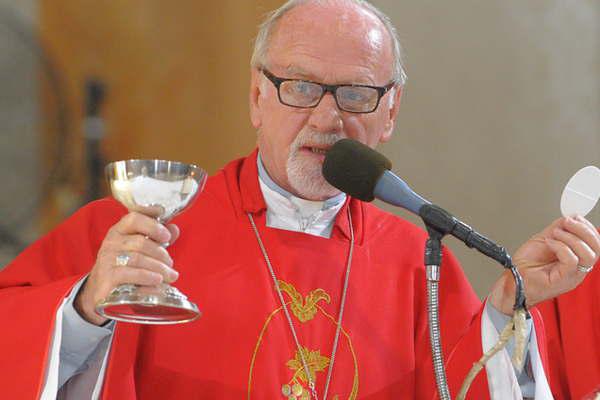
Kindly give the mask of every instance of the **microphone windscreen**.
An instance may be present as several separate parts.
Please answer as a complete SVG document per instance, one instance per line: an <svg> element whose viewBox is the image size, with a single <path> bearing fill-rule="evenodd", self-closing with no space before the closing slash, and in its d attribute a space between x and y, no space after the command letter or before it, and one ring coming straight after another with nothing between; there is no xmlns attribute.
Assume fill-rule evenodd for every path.
<svg viewBox="0 0 600 400"><path fill-rule="evenodd" d="M342 139L338 141L327 151L323 165L322 170L324 178L333 186L351 196L361 200L371 202L374 198L374 189L379 179L385 171L391 169L391 163L385 156L365 145L357 141L349 139Z"/></svg>

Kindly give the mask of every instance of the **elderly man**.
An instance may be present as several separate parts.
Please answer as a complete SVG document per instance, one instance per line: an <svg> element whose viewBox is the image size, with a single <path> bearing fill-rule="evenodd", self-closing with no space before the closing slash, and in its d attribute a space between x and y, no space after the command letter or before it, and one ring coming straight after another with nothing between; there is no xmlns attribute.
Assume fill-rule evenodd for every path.
<svg viewBox="0 0 600 400"><path fill-rule="evenodd" d="M307 1L290 1L273 13L261 27L253 55L250 94L251 121L258 131L258 151L231 163L210 180L196 204L167 228L141 213L128 213L111 199L92 203L26 251L0 275L0 307L7 323L3 328L2 391L11 398L53 398L59 390L61 398L146 399L240 399L378 399L433 398L435 389L429 347L422 251L426 234L411 224L338 192L320 176L325 151L339 138L352 138L373 147L390 139L399 108L404 78L397 38L387 18L366 2L357 0ZM514 294L511 276L505 273L495 285L485 306L478 301L452 255L446 250L440 299L443 342L451 391L455 394L468 369L481 355L484 343L511 312ZM557 220L518 251L516 257L535 267L523 268L529 307L576 287L586 276L577 265L594 265L600 253L600 236L583 217ZM205 315L195 323L171 326L144 326L110 322L95 313L95 305L120 283L151 285L176 281L179 288L200 304ZM469 394L476 398L514 398L524 392L541 399L549 396L541 359L543 341L532 334L529 354L531 375L518 376L512 367L497 363L477 378ZM178 275L169 256L160 243L171 242L170 252L182 267ZM129 264L117 266L116 257L128 255Z"/></svg>

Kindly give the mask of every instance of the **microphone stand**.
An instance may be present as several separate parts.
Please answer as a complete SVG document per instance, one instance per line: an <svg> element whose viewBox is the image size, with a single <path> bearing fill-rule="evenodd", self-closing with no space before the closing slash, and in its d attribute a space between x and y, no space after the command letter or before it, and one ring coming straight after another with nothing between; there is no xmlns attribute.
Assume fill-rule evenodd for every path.
<svg viewBox="0 0 600 400"><path fill-rule="evenodd" d="M446 375L441 345L441 339L439 323L439 290L440 270L442 258L442 249L441 240L444 235L432 228L426 225L430 237L426 240L424 263L426 268L426 272L428 303L428 316L430 340L435 378L440 400L451 400Z"/></svg>
<svg viewBox="0 0 600 400"><path fill-rule="evenodd" d="M428 304L428 317L433 366L437 388L440 400L451 400L450 392L448 387L442 351L439 321L439 284L441 272L442 250L441 241L445 235L453 231L456 226L444 226L440 230L441 224L434 224L423 218L429 236L425 247L424 262L426 269ZM514 265L510 256L504 248L497 248L493 255L482 252L487 256L501 263L505 268L510 269L515 281L515 303L513 309L516 310L521 308L526 310L523 279Z"/></svg>

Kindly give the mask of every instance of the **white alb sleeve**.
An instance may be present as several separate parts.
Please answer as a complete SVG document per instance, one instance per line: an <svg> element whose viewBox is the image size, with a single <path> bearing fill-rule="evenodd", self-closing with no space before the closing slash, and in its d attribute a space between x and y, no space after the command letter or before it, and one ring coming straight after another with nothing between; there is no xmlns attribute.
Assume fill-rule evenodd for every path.
<svg viewBox="0 0 600 400"><path fill-rule="evenodd" d="M42 400L56 399L60 391L65 392L66 386L72 386L79 382L79 387L84 382L88 382L87 386L93 383L87 392L86 398L92 398L91 394L103 376L103 368L111 341L115 323L111 322L102 328L89 323L82 318L73 307L73 302L81 286L87 277L84 277L74 286L69 295L64 299L55 316L55 326L46 368L46 375L41 397ZM67 399L84 398L71 396L65 397L62 392L61 399Z"/></svg>
<svg viewBox="0 0 600 400"><path fill-rule="evenodd" d="M520 400L524 398L532 398L536 400L549 400L553 399L543 368L538 348L534 324L528 319L529 335L526 348L528 352L526 365L518 376L516 371L511 361L511 357L514 350L514 343L512 338L506 348L494 355L486 364L486 372L489 386L490 398L494 400ZM484 353L491 349L499 339L499 333L510 318L499 312L488 301L484 309L481 322L482 349ZM531 377L527 372L529 368Z"/></svg>

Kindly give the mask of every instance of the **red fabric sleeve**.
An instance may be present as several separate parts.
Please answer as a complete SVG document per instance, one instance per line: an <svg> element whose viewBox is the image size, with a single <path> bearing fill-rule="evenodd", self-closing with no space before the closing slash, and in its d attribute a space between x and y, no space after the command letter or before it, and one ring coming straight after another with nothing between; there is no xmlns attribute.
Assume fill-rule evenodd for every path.
<svg viewBox="0 0 600 400"><path fill-rule="evenodd" d="M101 200L84 207L53 231L30 246L5 268L0 273L0 314L3 320L0 344L0 385L4 398L38 398L42 388L50 343L55 323L55 314L62 301L77 281L90 270L94 263L97 251L108 229L126 212L113 200Z"/></svg>
<svg viewBox="0 0 600 400"><path fill-rule="evenodd" d="M600 262L598 262L579 287L554 299L542 303L537 307L544 318L544 325L547 341L550 368L548 376L550 385L554 396L556 400L577 399L582 399L600 390L600 280Z"/></svg>

